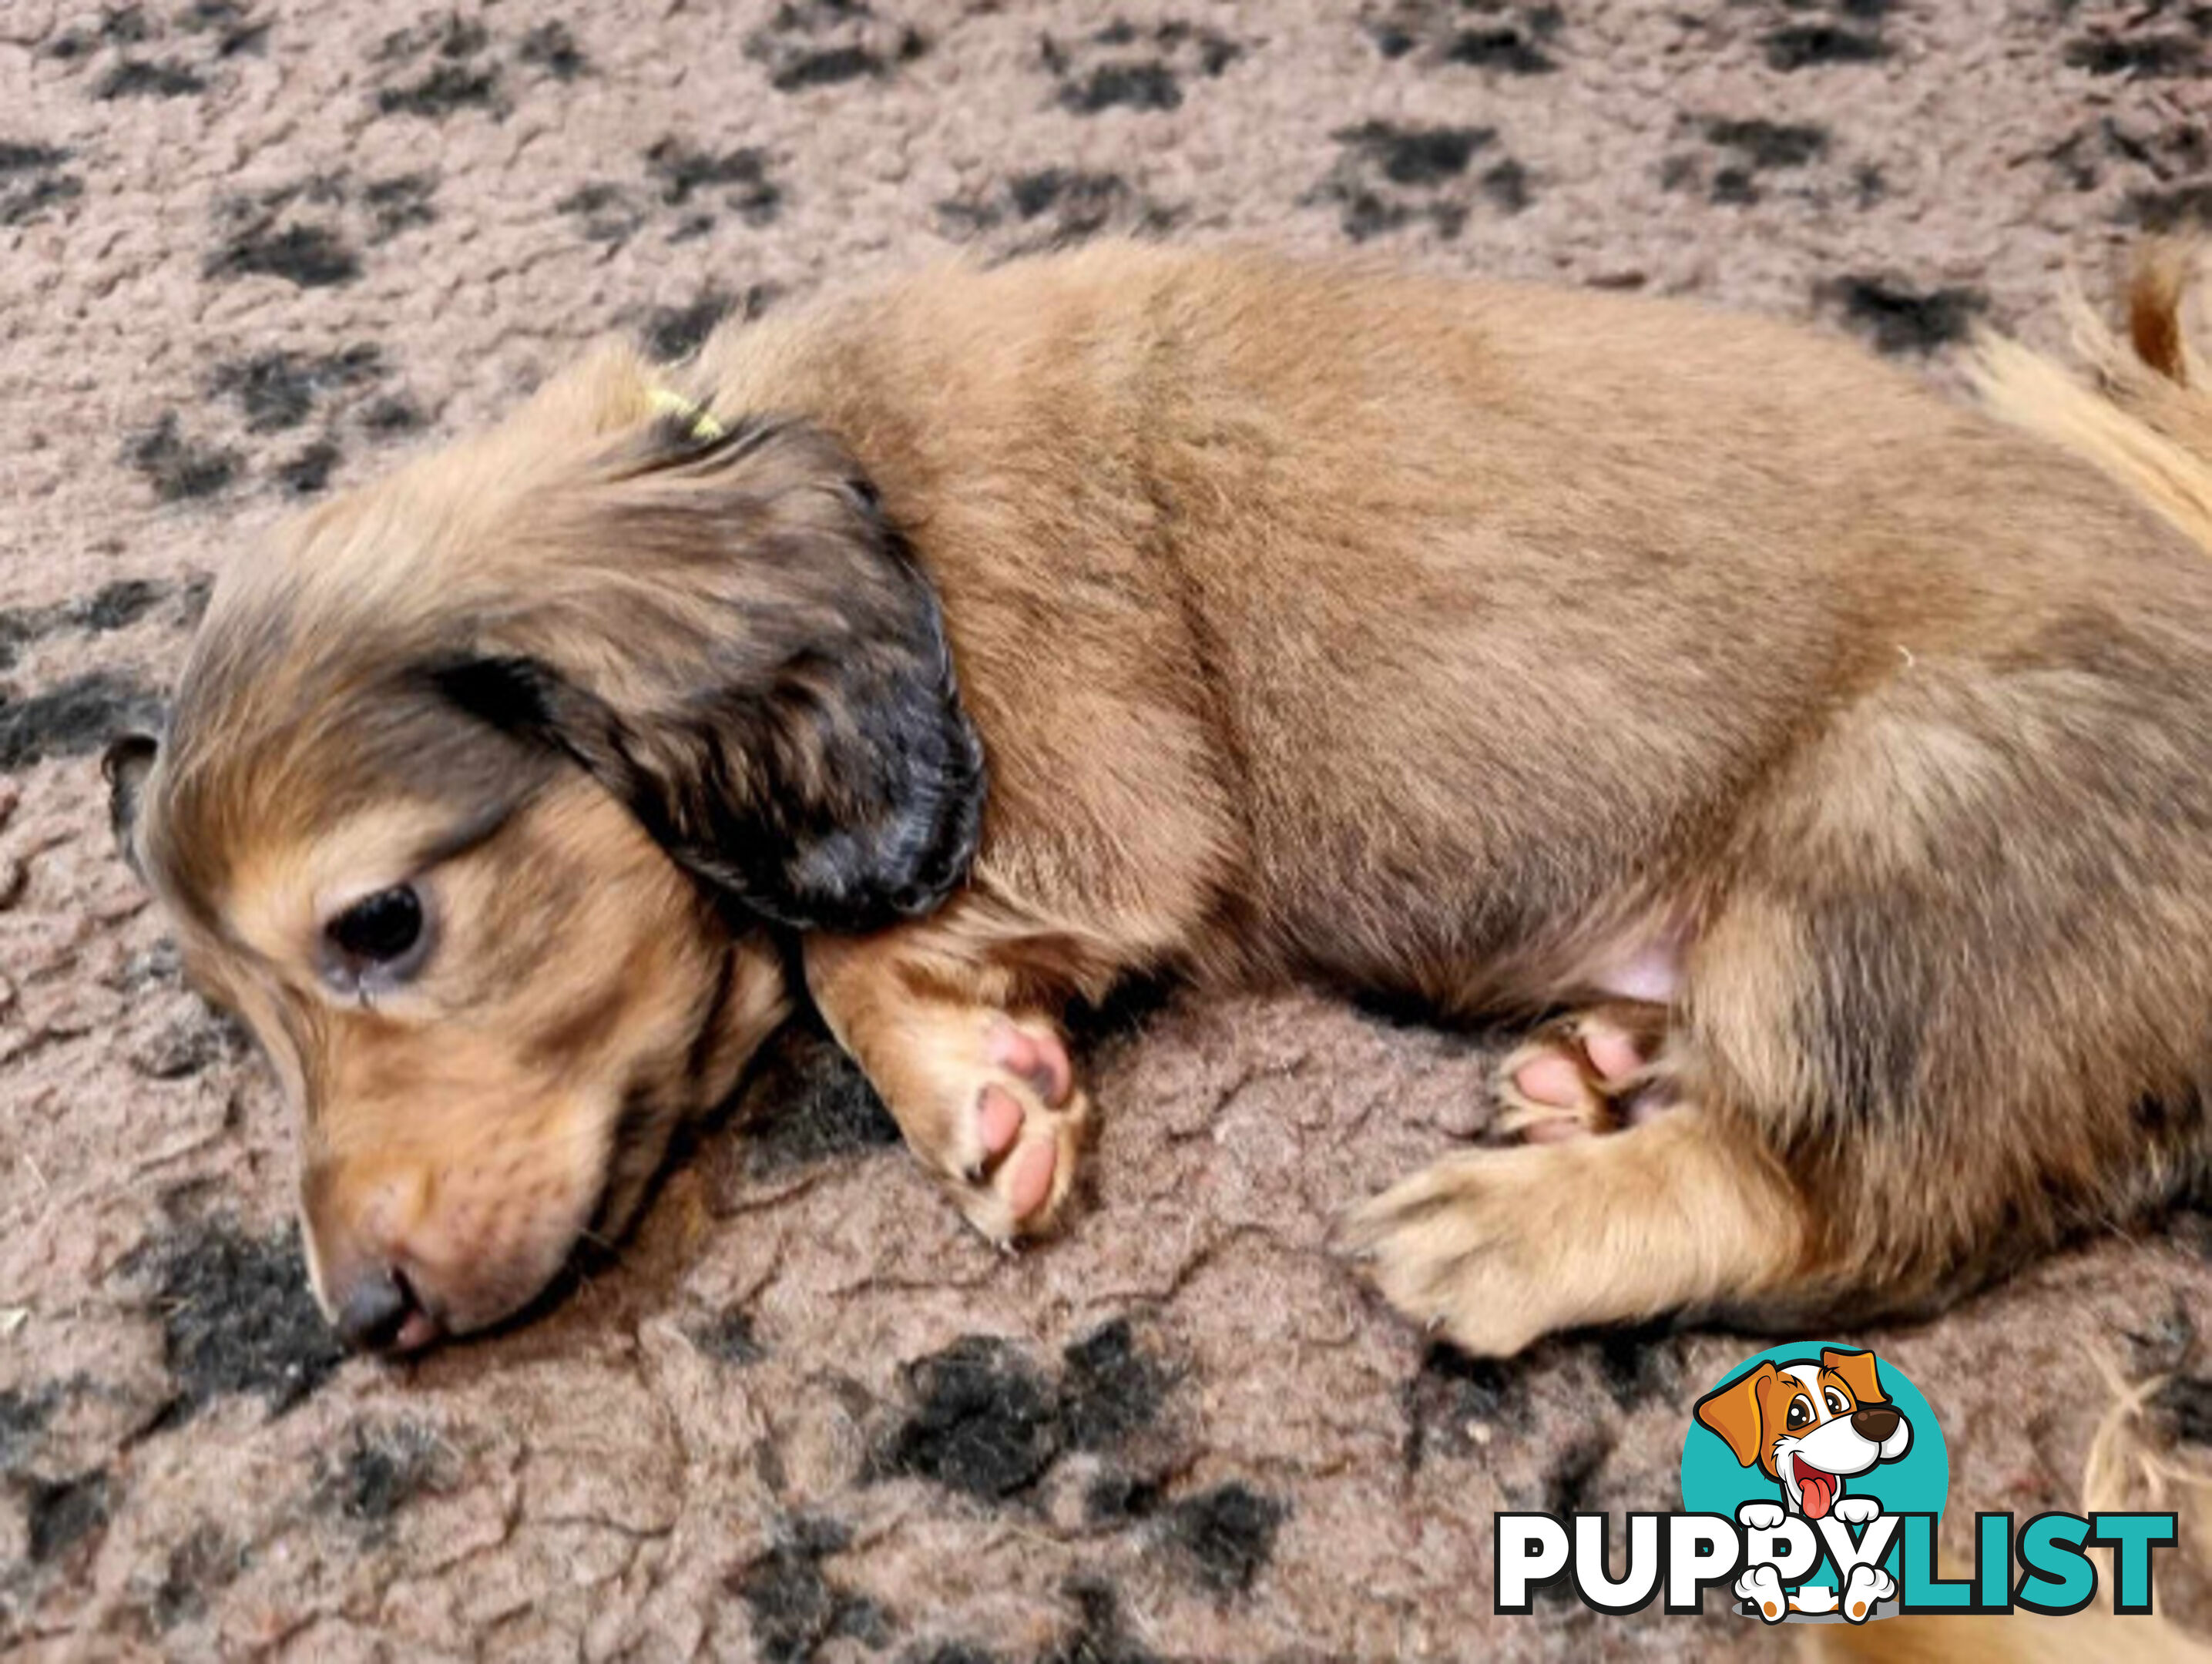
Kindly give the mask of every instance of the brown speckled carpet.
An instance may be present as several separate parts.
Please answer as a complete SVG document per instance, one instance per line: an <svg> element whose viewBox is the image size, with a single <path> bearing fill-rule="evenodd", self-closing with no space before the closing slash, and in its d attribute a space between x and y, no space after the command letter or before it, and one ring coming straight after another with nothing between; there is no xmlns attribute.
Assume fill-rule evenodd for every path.
<svg viewBox="0 0 2212 1664"><path fill-rule="evenodd" d="M1932 367L1977 317L2052 341L2068 270L2099 294L2130 235L2212 216L2212 6L2082 0L1133 0L1121 7L933 0L510 0L448 11L380 0L162 0L112 8L0 0L0 1651L16 1656L1081 1661L1703 1655L1760 1644L1740 1619L1597 1618L1569 1600L1492 1616L1490 1513L1503 1506L1669 1507L1691 1400L1752 1346L1713 1334L1555 1343L1506 1368L1431 1355L1320 1249L1328 1217L1483 1123L1486 1048L1302 997L1129 1013L1090 1048L1103 1127L1077 1229L1051 1248L1006 1260L963 1232L830 1054L794 1043L667 1186L631 1249L541 1322L403 1369L335 1357L300 1281L283 1111L246 1049L180 988L158 922L109 848L94 753L112 728L158 708L211 568L285 512L498 411L596 331L628 329L678 352L718 319L964 244L1001 253L1122 229L1328 249L1357 240L1425 266L1692 294L1845 329ZM2098 1369L2195 1370L2212 1278L2197 1219L2134 1242L2093 1244L1929 1327L1864 1335L1926 1391L1951 1442L1953 1541L1973 1510L2069 1505L2106 1386Z"/></svg>

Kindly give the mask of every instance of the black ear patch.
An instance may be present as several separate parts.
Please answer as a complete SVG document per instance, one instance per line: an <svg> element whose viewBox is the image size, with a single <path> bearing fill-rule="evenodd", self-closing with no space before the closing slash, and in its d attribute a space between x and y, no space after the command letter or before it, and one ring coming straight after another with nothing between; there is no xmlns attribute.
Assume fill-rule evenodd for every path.
<svg viewBox="0 0 2212 1664"><path fill-rule="evenodd" d="M109 813L111 828L121 853L136 871L139 866L134 836L143 786L158 755L158 742L150 735L135 732L112 740L102 756L100 768L109 789Z"/></svg>
<svg viewBox="0 0 2212 1664"><path fill-rule="evenodd" d="M554 629L505 632L521 651L480 650L428 668L447 701L503 732L564 751L623 802L671 856L714 890L776 923L802 929L861 932L930 912L965 879L978 841L986 788L982 745L959 700L935 590L842 451L801 424L747 423L717 445L684 446L668 479L647 468L613 481L592 532L618 545L596 557L619 578L607 603L571 604ZM592 622L591 670L559 663L561 647L574 653L579 617Z"/></svg>

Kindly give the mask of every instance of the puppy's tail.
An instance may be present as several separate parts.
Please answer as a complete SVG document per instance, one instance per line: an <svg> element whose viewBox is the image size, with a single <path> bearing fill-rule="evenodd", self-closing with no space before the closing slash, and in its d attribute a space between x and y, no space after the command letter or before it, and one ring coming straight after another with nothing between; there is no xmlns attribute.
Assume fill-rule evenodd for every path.
<svg viewBox="0 0 2212 1664"><path fill-rule="evenodd" d="M2085 1462L2081 1511L2174 1511L2178 1543L2158 1552L2154 1562L2154 1616L2118 1616L2110 1608L2112 1569L2109 1553L2099 1550L2098 1595L2083 1612L2063 1618L2019 1612L2006 1616L1899 1617L1855 1625L1809 1626L1802 1632L1798 1657L1807 1664L1880 1660L1885 1664L2075 1664L2085 1659L2126 1659L2132 1664L2212 1664L2212 1646L2173 1618L2178 1610L2201 1622L2212 1589L2212 1474L2179 1459L2154 1407L2166 1377L2128 1383L2109 1365L2103 1367L2113 1394ZM1944 1576L1965 1576L1963 1567L1946 1566Z"/></svg>
<svg viewBox="0 0 2212 1664"><path fill-rule="evenodd" d="M2201 339L2191 340L2191 292L2212 287L2198 282L2201 250L2188 243L2159 240L2141 249L2127 295L2125 337L2106 326L2077 295L2069 304L2081 376L2011 340L1987 335L1976 344L1968 369L1983 403L2000 417L2042 435L2094 463L2160 512L2209 552L2212 552L2212 374Z"/></svg>

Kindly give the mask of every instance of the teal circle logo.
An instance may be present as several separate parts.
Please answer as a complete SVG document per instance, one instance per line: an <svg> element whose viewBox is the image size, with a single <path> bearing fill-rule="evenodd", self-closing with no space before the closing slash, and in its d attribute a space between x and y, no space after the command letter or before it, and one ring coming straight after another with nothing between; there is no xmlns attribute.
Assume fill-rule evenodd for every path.
<svg viewBox="0 0 2212 1664"><path fill-rule="evenodd" d="M1917 1387L1891 1363L1863 1348L1838 1342L1801 1342L1767 1349L1741 1362L1698 1399L1681 1457L1681 1483L1685 1509L1737 1519L1744 1504L1760 1503L1809 1523L1850 1520L1875 1502L1882 1514L1941 1513L1948 1498L1948 1450L1933 1411ZM1801 1587L1835 1588L1837 1576L1824 1557ZM1897 1575L1899 1547L1894 1543L1880 1564L1893 1577Z"/></svg>

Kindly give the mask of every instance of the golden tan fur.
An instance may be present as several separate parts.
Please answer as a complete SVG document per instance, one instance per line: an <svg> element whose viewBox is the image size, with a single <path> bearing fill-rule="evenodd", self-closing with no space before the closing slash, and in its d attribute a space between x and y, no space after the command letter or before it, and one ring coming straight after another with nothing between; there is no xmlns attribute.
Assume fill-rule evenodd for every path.
<svg viewBox="0 0 2212 1664"><path fill-rule="evenodd" d="M1163 971L1219 985L1305 979L1422 999L1451 1017L1635 1000L1656 1050L1635 1081L1671 1107L1611 1136L1456 1156L1365 1209L1348 1235L1396 1301L1474 1350L1509 1352L1552 1328L1689 1309L1784 1322L1936 1303L2074 1230L2124 1218L2198 1175L2212 1005L2212 567L2142 495L1838 344L1775 325L1630 300L1111 245L987 271L954 265L719 333L691 364L664 373L606 349L489 434L325 509L221 585L161 760L122 768L148 875L185 925L188 955L265 1035L301 1029L314 1234L392 1261L446 1328L483 1321L545 1270L538 1185L576 1223L589 1151L649 1166L673 1115L704 1107L781 1008L775 941L795 939L809 991L956 1200L994 1236L1043 1229L1066 1194L1086 1114L1054 1027L1068 1001ZM374 1011L343 1009L313 963L334 905L405 880L458 919L453 1004L402 990ZM406 817L448 831L503 813L525 830L593 789L545 866L504 833L476 847L488 895L626 884L620 905L550 902L529 963L468 956L475 890L402 851ZM416 1237L454 1231L443 1203L380 1214L380 1197L443 1193L493 1150L514 1175L472 1190L474 1269L418 1267ZM499 1052L620 967L623 991L545 1072ZM317 1048L377 1024L376 1079L423 1083L399 1104ZM584 823L625 811L671 859L656 890L617 833ZM481 1072L448 1081L409 1057L483 1035ZM729 432L653 416L658 377Z"/></svg>
<svg viewBox="0 0 2212 1664"><path fill-rule="evenodd" d="M1972 367L1977 390L1994 412L2087 459L2154 506L2206 549L2212 550L2212 405L2207 365L2191 339L2188 310L2198 250L2185 242L2149 244L2140 254L2128 299L2128 334L2124 340L2110 332L2077 297L2071 304L2075 345L2092 380L2087 390L2063 367L2014 343L1994 337L1978 343Z"/></svg>

